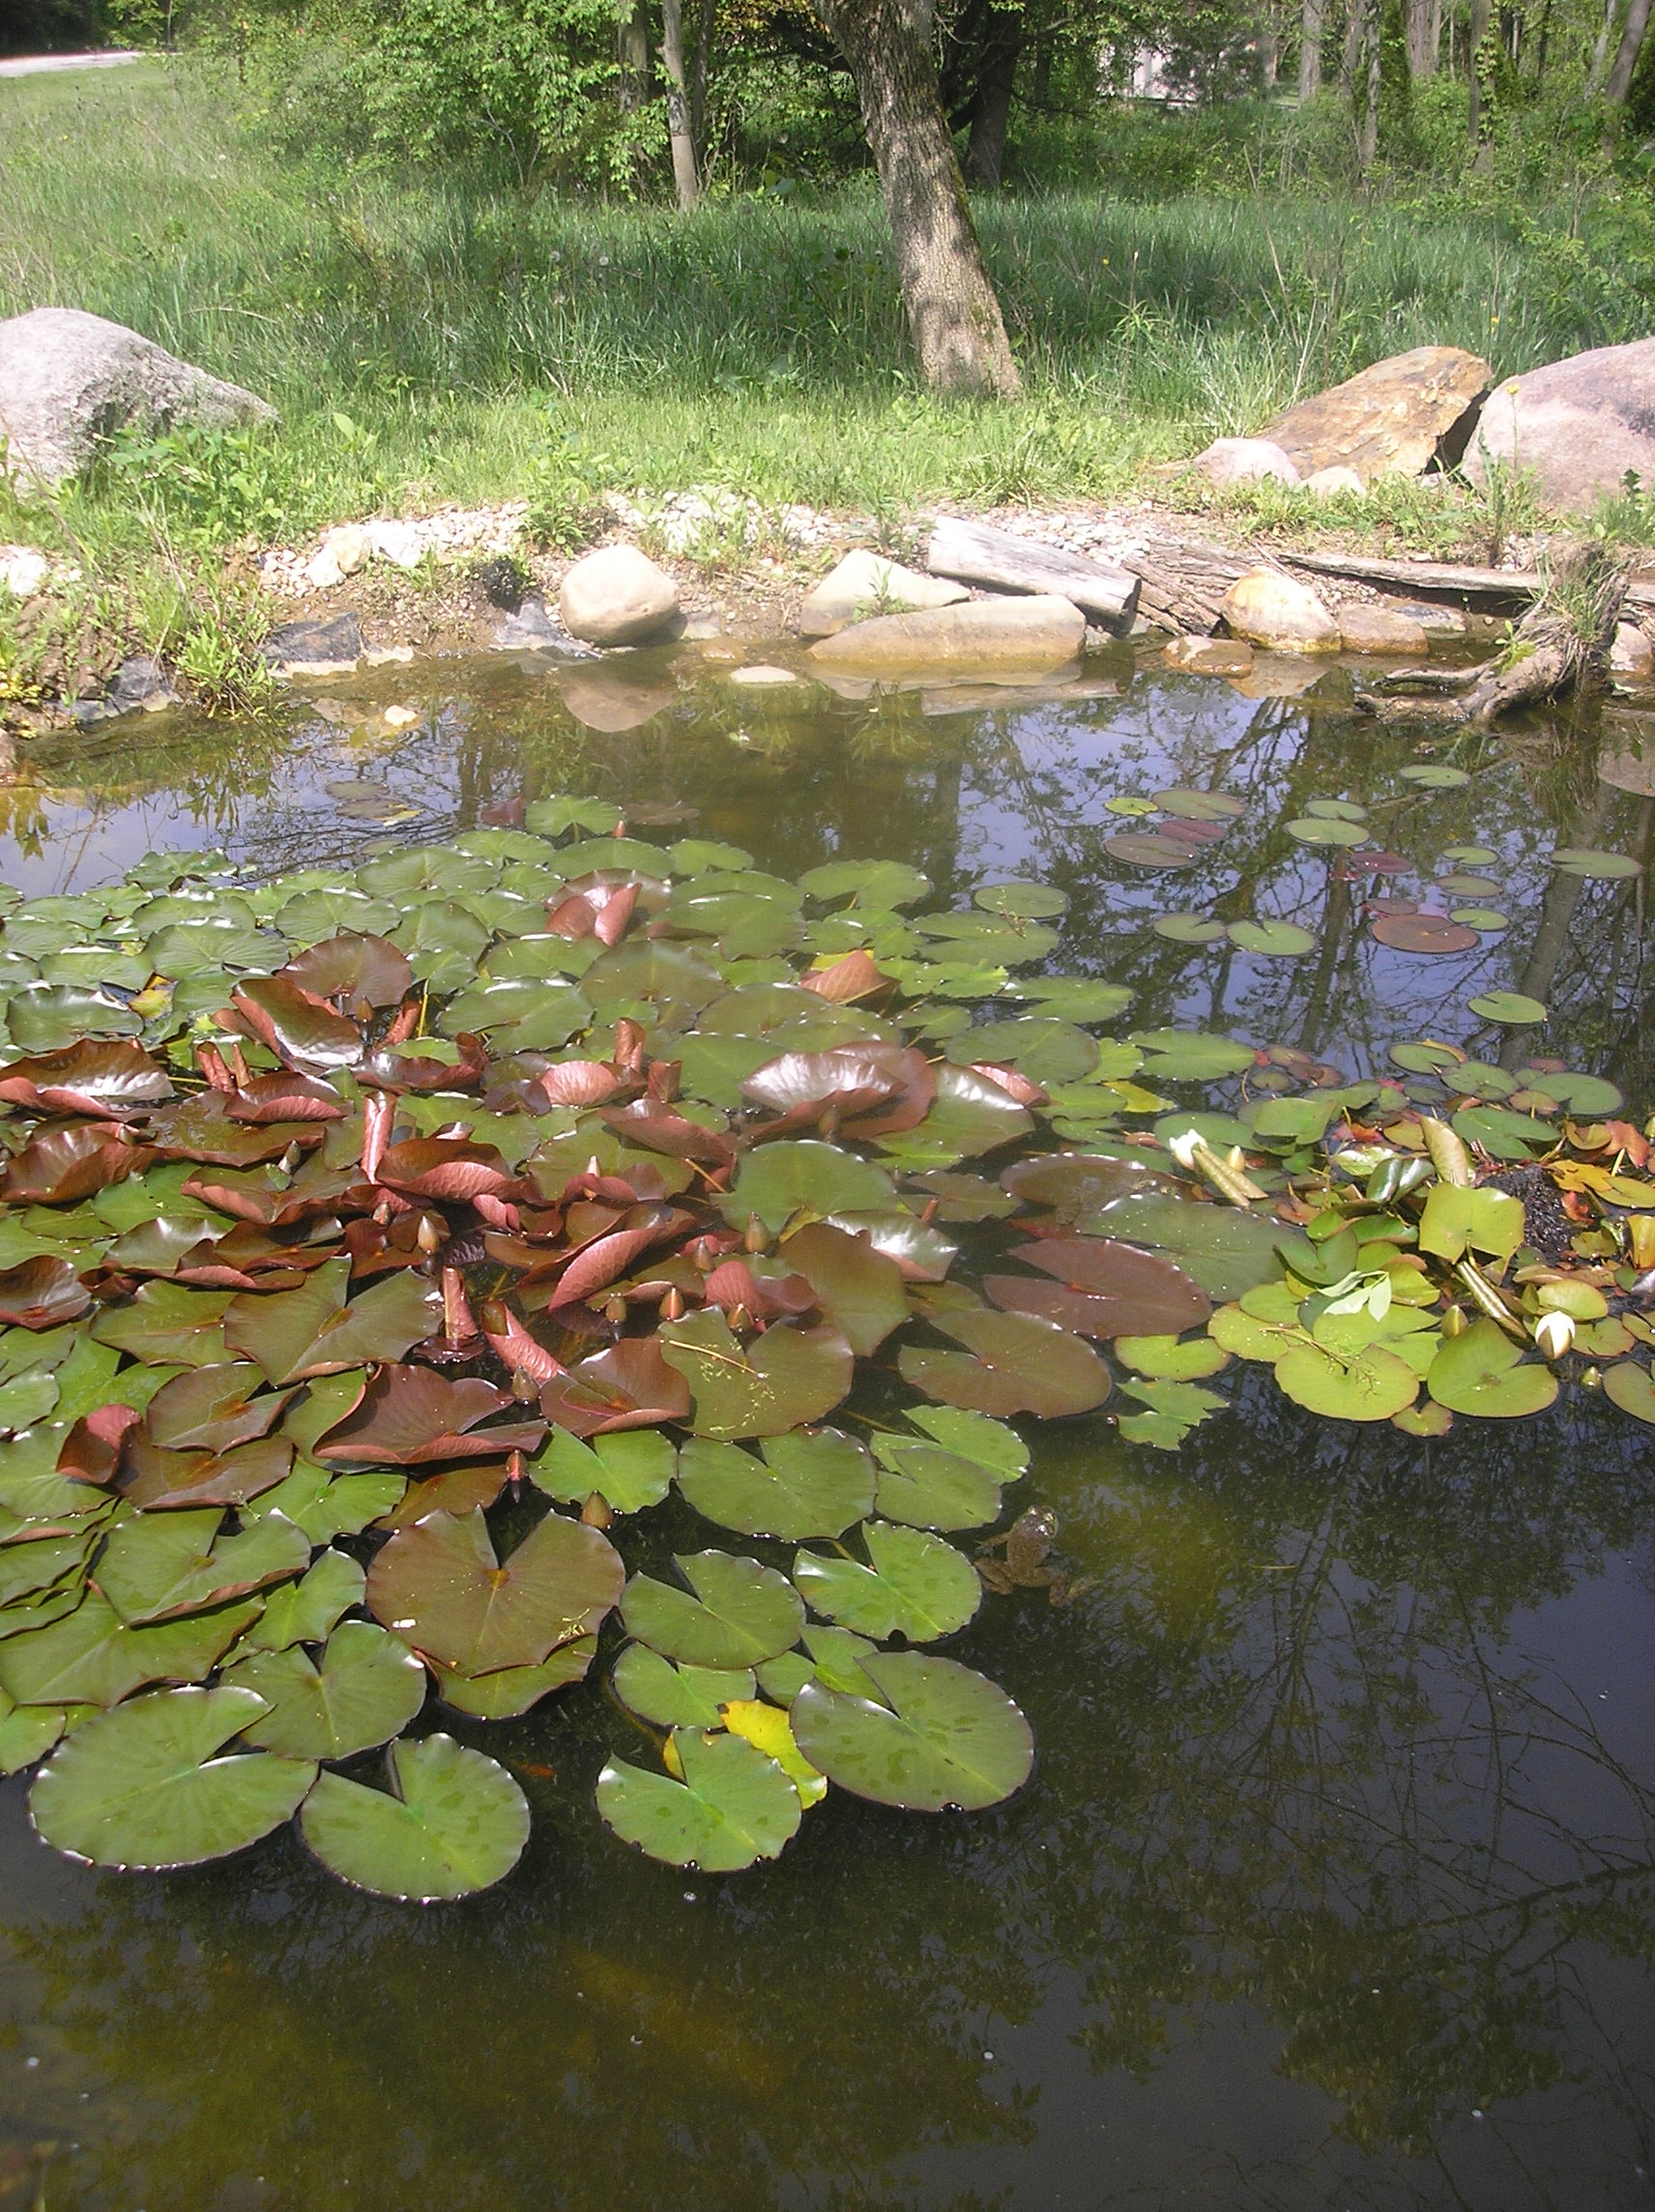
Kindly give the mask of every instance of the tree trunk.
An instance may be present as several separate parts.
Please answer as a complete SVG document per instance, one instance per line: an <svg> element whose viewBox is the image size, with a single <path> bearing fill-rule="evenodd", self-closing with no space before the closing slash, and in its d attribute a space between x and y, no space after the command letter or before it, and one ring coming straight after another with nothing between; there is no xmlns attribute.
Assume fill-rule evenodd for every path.
<svg viewBox="0 0 1655 2212"><path fill-rule="evenodd" d="M696 146L692 133L682 35L682 0L661 0L662 36L660 53L665 77L669 133L676 192L681 211L691 211L699 202L700 187Z"/></svg>
<svg viewBox="0 0 1655 2212"><path fill-rule="evenodd" d="M1347 17L1341 56L1339 94L1341 102L1355 112L1357 79L1366 0L1347 0Z"/></svg>
<svg viewBox="0 0 1655 2212"><path fill-rule="evenodd" d="M1651 0L1631 0L1620 43L1602 96L1610 112L1609 127L1611 134L1627 101L1648 25Z"/></svg>
<svg viewBox="0 0 1655 2212"><path fill-rule="evenodd" d="M1256 39L1263 91L1268 96L1274 93L1278 79L1280 60L1280 42L1274 4L1267 4L1259 20Z"/></svg>
<svg viewBox="0 0 1655 2212"><path fill-rule="evenodd" d="M1592 61L1584 88L1584 97L1589 102L1595 100L1602 91L1609 66L1612 34L1618 12L1618 0L1605 0L1602 23L1594 45Z"/></svg>
<svg viewBox="0 0 1655 2212"><path fill-rule="evenodd" d="M1410 83L1418 83L1436 75L1438 64L1441 27L1441 0L1404 0L1404 27L1407 60Z"/></svg>
<svg viewBox="0 0 1655 2212"><path fill-rule="evenodd" d="M701 0L694 59L690 86L690 127L692 140L702 163L702 179L704 187L711 163L708 148L708 108L710 63L716 0Z"/></svg>
<svg viewBox="0 0 1655 2212"><path fill-rule="evenodd" d="M1468 102L1467 139L1470 152L1476 158L1481 152L1485 122L1482 75L1490 22L1492 0L1470 0L1469 21L1467 35L1467 70Z"/></svg>
<svg viewBox="0 0 1655 2212"><path fill-rule="evenodd" d="M1011 102L1024 38L1023 10L995 10L990 15L981 45L964 166L967 179L975 186L991 189L1001 186Z"/></svg>
<svg viewBox="0 0 1655 2212"><path fill-rule="evenodd" d="M617 0L617 55L619 67L619 102L624 112L633 112L647 102L651 90L651 72L647 0Z"/></svg>
<svg viewBox="0 0 1655 2212"><path fill-rule="evenodd" d="M851 68L892 231L901 288L915 348L926 385L938 393L1020 398L1021 383L1009 347L998 301L987 274L952 140L941 102L930 43L930 0L817 0L818 13Z"/></svg>
<svg viewBox="0 0 1655 2212"><path fill-rule="evenodd" d="M1377 157L1379 114L1381 75L1381 43L1379 0L1364 0L1363 14L1365 26L1365 61L1362 108L1357 140L1357 162L1359 172L1365 175Z"/></svg>
<svg viewBox="0 0 1655 2212"><path fill-rule="evenodd" d="M1298 96L1301 105L1313 101L1320 93L1321 85L1321 43L1323 31L1325 0L1303 0L1298 66Z"/></svg>

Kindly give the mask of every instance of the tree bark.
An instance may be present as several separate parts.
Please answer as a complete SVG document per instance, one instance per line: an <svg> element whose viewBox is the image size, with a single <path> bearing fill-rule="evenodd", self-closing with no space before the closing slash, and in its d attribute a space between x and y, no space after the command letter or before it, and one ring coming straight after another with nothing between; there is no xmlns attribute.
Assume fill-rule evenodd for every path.
<svg viewBox="0 0 1655 2212"><path fill-rule="evenodd" d="M1256 41L1263 90L1266 96L1273 94L1278 80L1280 58L1280 41L1274 5L1267 1L1259 20Z"/></svg>
<svg viewBox="0 0 1655 2212"><path fill-rule="evenodd" d="M690 87L690 121L691 136L702 164L702 181L704 189L711 161L708 147L708 109L710 64L716 0L701 0L694 59Z"/></svg>
<svg viewBox="0 0 1655 2212"><path fill-rule="evenodd" d="M1404 0L1404 28L1406 52L1410 83L1419 83L1435 75L1438 66L1442 15L1441 0Z"/></svg>
<svg viewBox="0 0 1655 2212"><path fill-rule="evenodd" d="M930 42L930 0L816 0L818 13L851 68L893 235L901 288L915 353L926 384L937 393L1018 398L1022 389L996 295L988 276L939 90Z"/></svg>
<svg viewBox="0 0 1655 2212"><path fill-rule="evenodd" d="M1366 28L1366 65L1363 104L1358 133L1357 158L1359 172L1366 174L1377 157L1379 114L1381 78L1381 43L1379 0L1365 0L1364 14Z"/></svg>
<svg viewBox="0 0 1655 2212"><path fill-rule="evenodd" d="M989 15L980 45L964 169L971 184L996 189L1002 182L1003 159L1015 79L1026 32L1022 6L994 10Z"/></svg>
<svg viewBox="0 0 1655 2212"><path fill-rule="evenodd" d="M669 135L676 191L681 212L692 210L700 200L700 180L696 146L692 131L683 49L682 0L661 0L662 36L660 53L665 79Z"/></svg>
<svg viewBox="0 0 1655 2212"><path fill-rule="evenodd" d="M1323 32L1325 0L1303 0L1298 66L1298 98L1301 104L1306 104L1319 95L1321 85L1321 44Z"/></svg>
<svg viewBox="0 0 1655 2212"><path fill-rule="evenodd" d="M1584 97L1589 102L1595 100L1602 91L1610 61L1611 45L1618 11L1618 0L1605 0L1602 23L1594 44L1593 55L1584 89Z"/></svg>
<svg viewBox="0 0 1655 2212"><path fill-rule="evenodd" d="M624 112L634 112L650 98L651 76L647 0L617 0L617 56L619 67L619 102Z"/></svg>
<svg viewBox="0 0 1655 2212"><path fill-rule="evenodd" d="M1631 0L1618 49L1602 95L1610 113L1611 131L1626 103L1647 29L1652 0Z"/></svg>
<svg viewBox="0 0 1655 2212"><path fill-rule="evenodd" d="M1481 154L1485 121L1482 77L1493 0L1471 0L1467 35L1467 82L1468 86L1467 139L1470 152L1475 158Z"/></svg>

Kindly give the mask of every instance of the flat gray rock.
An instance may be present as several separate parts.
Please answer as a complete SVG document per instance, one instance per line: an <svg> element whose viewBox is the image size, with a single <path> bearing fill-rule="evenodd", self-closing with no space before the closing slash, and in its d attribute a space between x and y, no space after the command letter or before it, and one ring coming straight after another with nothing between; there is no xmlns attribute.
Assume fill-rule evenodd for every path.
<svg viewBox="0 0 1655 2212"><path fill-rule="evenodd" d="M595 649L576 640L549 612L541 596L531 596L524 598L519 606L502 625L496 633L496 646L501 651L551 653L566 658L591 659L598 656Z"/></svg>
<svg viewBox="0 0 1655 2212"><path fill-rule="evenodd" d="M278 673L323 675L353 672L365 651L358 616L348 611L324 620L305 620L283 626L271 633L258 648L259 657Z"/></svg>
<svg viewBox="0 0 1655 2212"><path fill-rule="evenodd" d="M80 310L51 307L0 322L0 428L7 441L10 468L51 485L65 480L85 466L98 443L129 423L161 429L180 422L223 429L276 419L274 409L256 395L178 359L130 329Z"/></svg>
<svg viewBox="0 0 1655 2212"><path fill-rule="evenodd" d="M1493 392L1484 407L1465 461L1466 473L1476 485L1486 485L1491 459L1535 473L1543 497L1557 509L1578 510L1620 490L1627 470L1635 471L1646 488L1655 483L1655 338L1592 350L1505 380Z"/></svg>

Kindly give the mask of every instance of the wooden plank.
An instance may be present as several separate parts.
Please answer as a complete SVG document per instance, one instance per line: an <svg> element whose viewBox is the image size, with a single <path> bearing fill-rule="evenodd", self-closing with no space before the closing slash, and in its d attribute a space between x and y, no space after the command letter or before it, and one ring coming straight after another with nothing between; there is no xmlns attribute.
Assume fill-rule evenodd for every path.
<svg viewBox="0 0 1655 2212"><path fill-rule="evenodd" d="M1137 604L1139 580L1122 568L1103 568L1057 548L959 517L936 517L925 562L931 573L976 585L1031 594L1054 594L1067 598L1094 621L1119 627L1129 622Z"/></svg>

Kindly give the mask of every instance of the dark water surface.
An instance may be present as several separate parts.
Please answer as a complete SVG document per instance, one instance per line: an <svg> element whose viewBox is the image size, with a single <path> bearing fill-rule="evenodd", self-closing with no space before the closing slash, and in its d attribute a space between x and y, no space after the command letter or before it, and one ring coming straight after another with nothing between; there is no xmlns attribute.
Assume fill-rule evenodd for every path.
<svg viewBox="0 0 1655 2212"><path fill-rule="evenodd" d="M1031 1786L994 1813L924 1819L831 1794L778 1863L733 1878L676 1875L624 1849L591 1811L595 1770L629 1729L595 1680L511 1724L455 1730L513 1766L535 1808L529 1851L504 1885L465 1904L418 1911L346 1890L284 1835L225 1865L160 1879L82 1871L32 1838L20 1779L0 1789L0 2205L66 2212L672 2212L1380 2207L1599 2212L1655 2197L1655 1452L1649 1433L1580 1389L1539 1420L1461 1422L1441 1443L1313 1419L1255 1370L1176 1456L1124 1444L1104 1418L1037 1427L1028 1499L1059 1514L1063 1552L1095 1585L1063 1611L1035 1590L990 1600L950 1652L1001 1679L1029 1712L1040 1751ZM1550 1027L1504 1042L1510 1065L1542 1048L1655 1103L1655 974L1642 878L1584 883L1548 868L1557 844L1650 855L1655 781L1632 713L1430 747L1350 717L1345 671L1285 699L1106 661L1089 694L837 701L812 690L756 695L684 652L562 673L513 665L393 670L264 729L149 722L36 757L41 783L9 791L0 876L35 894L104 882L153 849L215 845L259 875L438 837L552 790L699 807L697 833L737 842L784 876L838 855L916 861L948 898L1000 871L1052 880L1072 896L1058 964L1133 985L1132 1027L1194 1021L1369 1071L1393 1041L1435 1035L1501 1057L1466 1002L1497 986L1546 999ZM1363 800L1380 839L1429 876L1452 845L1486 846L1511 928L1447 959L1386 952L1362 925L1355 885L1282 830L1315 797ZM1177 783L1234 791L1250 812L1191 868L1147 875L1110 858L1107 800ZM1148 925L1171 908L1300 920L1317 949L1285 961L1170 944ZM1417 791L1397 771L1429 756L1471 771L1463 789ZM656 1514L649 1541L684 1549L690 1514Z"/></svg>

